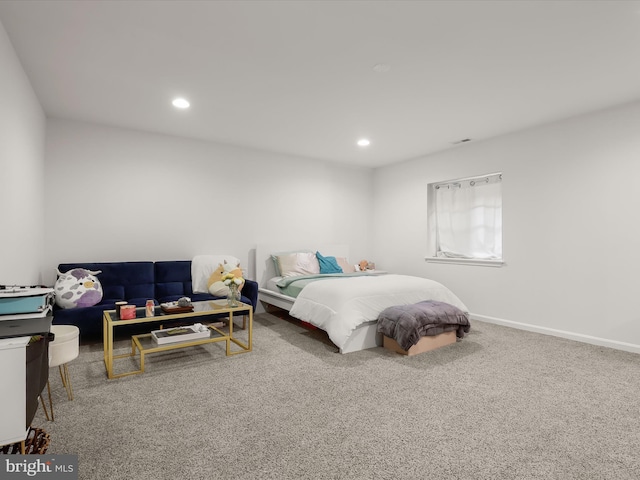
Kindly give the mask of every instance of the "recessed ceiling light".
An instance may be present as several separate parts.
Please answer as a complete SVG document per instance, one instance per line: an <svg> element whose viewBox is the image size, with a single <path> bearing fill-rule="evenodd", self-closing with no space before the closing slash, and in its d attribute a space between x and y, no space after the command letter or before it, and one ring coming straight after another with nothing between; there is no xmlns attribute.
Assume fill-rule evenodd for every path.
<svg viewBox="0 0 640 480"><path fill-rule="evenodd" d="M172 101L173 106L177 108L184 109L189 108L190 104L186 99L182 98L177 98Z"/></svg>
<svg viewBox="0 0 640 480"><path fill-rule="evenodd" d="M357 141L357 144L362 147L368 146L370 145L370 141L367 139L364 138Z"/></svg>

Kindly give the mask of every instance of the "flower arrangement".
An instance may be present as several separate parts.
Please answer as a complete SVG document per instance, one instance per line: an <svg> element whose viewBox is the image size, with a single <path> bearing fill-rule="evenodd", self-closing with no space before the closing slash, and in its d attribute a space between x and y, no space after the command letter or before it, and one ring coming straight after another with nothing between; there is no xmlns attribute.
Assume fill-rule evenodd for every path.
<svg viewBox="0 0 640 480"><path fill-rule="evenodd" d="M244 280L241 275L240 277L235 275L231 272L225 274L222 278L222 283L223 281L224 285L229 286L233 283L238 286L242 285L244 281Z"/></svg>
<svg viewBox="0 0 640 480"><path fill-rule="evenodd" d="M229 287L229 293L227 296L227 302L230 307L237 307L240 299L240 294L239 290L244 282L243 276L236 276L232 271L227 273L222 276L222 281L224 285Z"/></svg>

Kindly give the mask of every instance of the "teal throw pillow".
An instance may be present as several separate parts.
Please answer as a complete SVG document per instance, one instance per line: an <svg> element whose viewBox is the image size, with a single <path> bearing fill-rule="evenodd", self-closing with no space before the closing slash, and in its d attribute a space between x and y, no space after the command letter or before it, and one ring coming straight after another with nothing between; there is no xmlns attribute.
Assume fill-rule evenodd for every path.
<svg viewBox="0 0 640 480"><path fill-rule="evenodd" d="M318 252L316 252L316 256L318 260L320 267L320 274L324 274L343 273L343 269L339 266L335 257L331 256L324 257Z"/></svg>

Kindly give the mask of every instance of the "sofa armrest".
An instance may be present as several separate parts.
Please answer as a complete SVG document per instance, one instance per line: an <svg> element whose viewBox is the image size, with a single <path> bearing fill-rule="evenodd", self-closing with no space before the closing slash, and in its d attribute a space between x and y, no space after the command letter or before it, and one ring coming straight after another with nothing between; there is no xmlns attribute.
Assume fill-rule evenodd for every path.
<svg viewBox="0 0 640 480"><path fill-rule="evenodd" d="M251 300L251 305L252 303L254 314L257 307L258 297L258 283L252 280L245 279L245 282L242 288L241 294Z"/></svg>

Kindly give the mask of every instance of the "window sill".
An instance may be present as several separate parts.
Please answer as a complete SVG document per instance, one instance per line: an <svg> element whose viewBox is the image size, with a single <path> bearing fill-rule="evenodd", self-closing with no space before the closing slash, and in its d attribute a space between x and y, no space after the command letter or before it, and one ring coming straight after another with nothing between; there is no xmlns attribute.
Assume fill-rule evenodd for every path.
<svg viewBox="0 0 640 480"><path fill-rule="evenodd" d="M505 265L504 260L492 260L472 259L456 258L434 257L425 257L425 261L431 263L454 264L467 265L478 266L497 267L501 267Z"/></svg>

